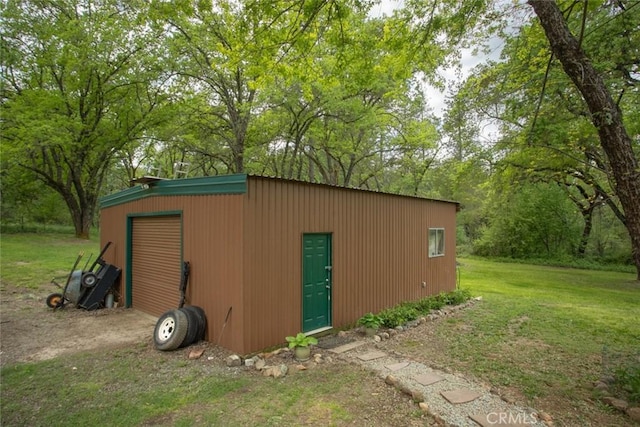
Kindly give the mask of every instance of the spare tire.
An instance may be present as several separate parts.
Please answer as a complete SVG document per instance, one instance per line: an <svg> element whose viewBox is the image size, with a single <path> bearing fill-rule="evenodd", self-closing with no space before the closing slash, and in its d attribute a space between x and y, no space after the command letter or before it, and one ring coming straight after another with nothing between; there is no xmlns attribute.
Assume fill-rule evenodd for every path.
<svg viewBox="0 0 640 427"><path fill-rule="evenodd" d="M194 311L190 310L185 307L178 309L183 313L184 313L187 319L187 331L185 337L179 347L186 347L195 342L196 338L199 328L199 321L198 317Z"/></svg>
<svg viewBox="0 0 640 427"><path fill-rule="evenodd" d="M193 312L197 319L198 328L195 339L193 342L197 342L201 340L204 340L205 336L206 328L207 324L205 312L201 307L197 306L187 306L186 309Z"/></svg>
<svg viewBox="0 0 640 427"><path fill-rule="evenodd" d="M189 322L185 313L179 310L171 310L164 313L158 320L155 327L153 336L155 347L159 350L166 351L174 350L180 347L186 336Z"/></svg>

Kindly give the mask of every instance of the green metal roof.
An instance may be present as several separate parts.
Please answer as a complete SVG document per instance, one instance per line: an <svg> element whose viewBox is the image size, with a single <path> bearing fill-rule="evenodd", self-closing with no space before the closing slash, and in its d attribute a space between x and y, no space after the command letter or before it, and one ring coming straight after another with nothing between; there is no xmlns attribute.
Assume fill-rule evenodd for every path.
<svg viewBox="0 0 640 427"><path fill-rule="evenodd" d="M241 194L247 193L247 174L234 174L232 175L225 175L204 177L188 178L173 180L161 180L145 185L138 185L116 193L102 197L100 200L100 208L104 208L121 204L149 197L158 196L187 195Z"/></svg>

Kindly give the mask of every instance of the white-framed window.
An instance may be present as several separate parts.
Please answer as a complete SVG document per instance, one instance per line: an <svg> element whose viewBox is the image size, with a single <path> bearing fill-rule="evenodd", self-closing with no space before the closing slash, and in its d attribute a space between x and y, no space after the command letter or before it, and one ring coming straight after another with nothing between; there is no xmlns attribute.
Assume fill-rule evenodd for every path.
<svg viewBox="0 0 640 427"><path fill-rule="evenodd" d="M430 228L429 231L428 241L429 249L429 257L436 257L445 255L445 242L444 238L445 236L444 232L445 232L444 228Z"/></svg>

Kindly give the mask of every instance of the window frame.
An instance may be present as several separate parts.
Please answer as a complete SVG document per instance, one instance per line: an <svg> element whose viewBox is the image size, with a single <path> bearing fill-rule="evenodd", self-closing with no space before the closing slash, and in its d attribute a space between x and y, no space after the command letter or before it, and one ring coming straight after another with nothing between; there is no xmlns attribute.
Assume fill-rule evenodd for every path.
<svg viewBox="0 0 640 427"><path fill-rule="evenodd" d="M445 256L445 227L430 227L428 230L428 254L429 258L433 258ZM433 243L433 250L432 252L432 241Z"/></svg>

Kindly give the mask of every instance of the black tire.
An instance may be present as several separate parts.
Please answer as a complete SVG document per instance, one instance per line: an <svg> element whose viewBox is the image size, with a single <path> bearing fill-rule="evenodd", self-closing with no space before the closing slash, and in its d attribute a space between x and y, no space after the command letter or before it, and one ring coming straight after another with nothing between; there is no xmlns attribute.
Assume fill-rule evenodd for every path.
<svg viewBox="0 0 640 427"><path fill-rule="evenodd" d="M204 311L201 307L195 306L187 306L185 308L193 313L197 319L197 324L198 326L194 343L205 339L206 325L207 327L206 316Z"/></svg>
<svg viewBox="0 0 640 427"><path fill-rule="evenodd" d="M194 343L204 339L206 330L207 322L205 312L201 307L197 306L187 306L186 309L194 312L198 319L198 329Z"/></svg>
<svg viewBox="0 0 640 427"><path fill-rule="evenodd" d="M181 345L187 333L188 325L187 317L184 312L177 310L171 310L164 313L158 320L155 327L153 337L155 346L158 350L165 351L175 350Z"/></svg>
<svg viewBox="0 0 640 427"><path fill-rule="evenodd" d="M46 305L50 308L56 309L57 308L61 306L62 306L63 300L63 295L60 293L51 293L46 299Z"/></svg>
<svg viewBox="0 0 640 427"><path fill-rule="evenodd" d="M81 285L87 288L92 288L97 283L98 279L96 274L92 272L88 271L90 272L84 272L82 275L81 281Z"/></svg>
<svg viewBox="0 0 640 427"><path fill-rule="evenodd" d="M183 312L186 316L188 322L187 325L187 332L180 346L181 347L185 347L190 345L195 342L195 341L199 326L199 321L197 315L193 311L184 307L179 309L179 311Z"/></svg>

